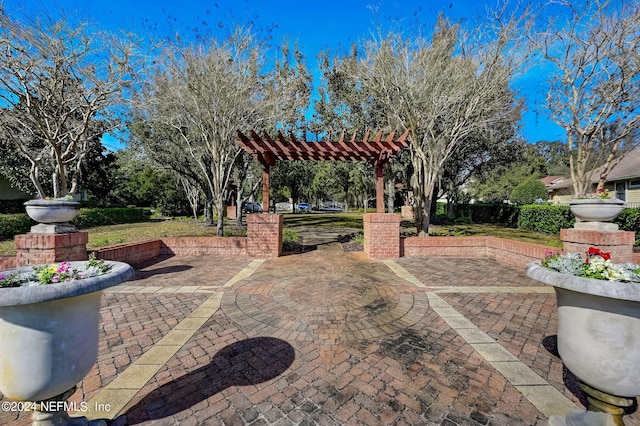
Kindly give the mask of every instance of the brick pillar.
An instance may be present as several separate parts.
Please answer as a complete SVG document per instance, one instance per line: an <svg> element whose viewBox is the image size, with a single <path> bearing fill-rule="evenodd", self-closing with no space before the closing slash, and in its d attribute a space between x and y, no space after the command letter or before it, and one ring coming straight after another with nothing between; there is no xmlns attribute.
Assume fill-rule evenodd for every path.
<svg viewBox="0 0 640 426"><path fill-rule="evenodd" d="M377 259L396 258L400 257L400 227L401 217L395 214L384 213L363 214L364 234L364 251L370 258Z"/></svg>
<svg viewBox="0 0 640 426"><path fill-rule="evenodd" d="M249 256L260 258L269 258L281 256L282 251L283 214L265 214L251 214L247 215L247 252Z"/></svg>
<svg viewBox="0 0 640 426"><path fill-rule="evenodd" d="M66 261L80 261L88 259L86 247L88 240L88 232L75 232L73 233L55 234L29 233L15 236L15 243L17 251L16 262L16 267Z"/></svg>
<svg viewBox="0 0 640 426"><path fill-rule="evenodd" d="M611 252L611 261L614 263L624 263L633 261L633 246L635 239L635 234L631 231L603 231L571 228L573 229L562 229L560 233L560 238L563 243L563 248L565 253L585 253L589 247L596 247L605 252Z"/></svg>

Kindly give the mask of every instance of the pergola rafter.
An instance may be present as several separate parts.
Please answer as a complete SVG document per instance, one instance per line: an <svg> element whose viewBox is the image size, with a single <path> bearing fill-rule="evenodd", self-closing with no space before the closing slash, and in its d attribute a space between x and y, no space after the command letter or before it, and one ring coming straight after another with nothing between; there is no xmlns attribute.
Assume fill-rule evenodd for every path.
<svg viewBox="0 0 640 426"><path fill-rule="evenodd" d="M269 207L269 170L278 160L355 161L369 161L373 163L376 169L377 183L376 206L378 212L384 212L384 198L383 169L384 165L392 156L408 146L406 139L408 135L408 130L399 137L395 137L396 133L392 132L383 139L383 132L379 131L372 140L370 140L371 132L367 131L362 140L357 140L357 133L354 133L350 140L345 139L345 131L343 130L338 141L300 141L292 134L287 138L279 131L275 139L266 133L262 137L254 131L250 130L250 137L238 130L239 139L235 142L248 153L255 157L263 166L263 207Z"/></svg>

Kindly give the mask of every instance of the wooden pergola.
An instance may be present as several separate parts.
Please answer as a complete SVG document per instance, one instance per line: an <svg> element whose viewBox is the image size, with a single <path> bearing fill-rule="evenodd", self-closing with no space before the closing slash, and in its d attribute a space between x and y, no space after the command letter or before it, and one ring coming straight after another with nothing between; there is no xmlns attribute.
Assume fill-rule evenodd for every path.
<svg viewBox="0 0 640 426"><path fill-rule="evenodd" d="M358 134L354 133L350 140L346 139L344 130L338 141L324 141L318 142L297 140L294 135L290 135L288 140L280 131L275 139L265 133L263 138L252 130L249 137L239 131L236 143L260 162L263 166L263 208L269 208L269 175L270 167L276 164L276 160L318 160L341 161L371 161L375 168L377 177L376 194L376 208L378 213L384 213L384 193L383 170L384 165L392 156L408 146L406 139L408 135L408 130L398 138L395 138L395 132L391 132L387 137L383 139L383 132L379 131L372 140L370 140L371 132L367 131L362 140L356 140Z"/></svg>

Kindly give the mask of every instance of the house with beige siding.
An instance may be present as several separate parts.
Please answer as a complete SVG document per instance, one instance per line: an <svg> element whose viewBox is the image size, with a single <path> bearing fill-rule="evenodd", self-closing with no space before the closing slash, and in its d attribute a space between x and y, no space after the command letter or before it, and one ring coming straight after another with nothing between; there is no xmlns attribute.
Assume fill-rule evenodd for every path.
<svg viewBox="0 0 640 426"><path fill-rule="evenodd" d="M605 185L605 189L615 194L615 197L624 201L627 207L640 207L640 149L635 149L627 154L611 171L608 176ZM547 188L550 201L555 204L566 204L574 197L572 183L571 179L557 176L550 176L541 179ZM592 176L592 180L595 191L601 167L594 169Z"/></svg>
<svg viewBox="0 0 640 426"><path fill-rule="evenodd" d="M615 197L624 201L628 207L640 207L640 149L635 149L627 154L612 170L608 177L605 186L606 189L615 194ZM597 177L601 168L594 169L594 184L597 184Z"/></svg>

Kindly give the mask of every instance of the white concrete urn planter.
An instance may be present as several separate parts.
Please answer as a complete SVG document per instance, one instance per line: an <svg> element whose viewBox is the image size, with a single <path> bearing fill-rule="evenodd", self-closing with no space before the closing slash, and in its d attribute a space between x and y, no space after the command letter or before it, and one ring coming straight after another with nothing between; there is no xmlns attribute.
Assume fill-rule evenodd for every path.
<svg viewBox="0 0 640 426"><path fill-rule="evenodd" d="M624 201L614 198L610 199L594 198L588 198L586 199L574 199L569 202L571 213L582 222L608 222L616 218L624 208Z"/></svg>
<svg viewBox="0 0 640 426"><path fill-rule="evenodd" d="M56 200L34 199L24 203L26 211L30 218L39 223L31 228L31 233L61 233L76 232L75 226L69 223L78 215L80 205L77 201L63 200Z"/></svg>
<svg viewBox="0 0 640 426"><path fill-rule="evenodd" d="M640 395L640 284L631 282L618 282L585 278L561 273L535 262L526 266L526 275L538 281L554 286L557 298L558 316L558 351L564 364L577 378L592 389L581 388L588 394L591 411L603 411L620 418L615 423L620 425L623 408L615 409L600 404L622 407L630 406L632 401L628 399Z"/></svg>
<svg viewBox="0 0 640 426"><path fill-rule="evenodd" d="M102 275L59 283L18 287L0 288L0 391L8 400L35 402L51 400L63 400L69 397L77 385L91 369L96 361L98 349L100 300L104 289L120 284L133 276L134 269L126 263L106 261L111 270ZM34 425L50 425L81 424L77 418L70 418L65 411L52 413L47 409L33 413ZM3 276L31 271L31 266L1 272ZM88 262L70 262L71 267L83 270Z"/></svg>

